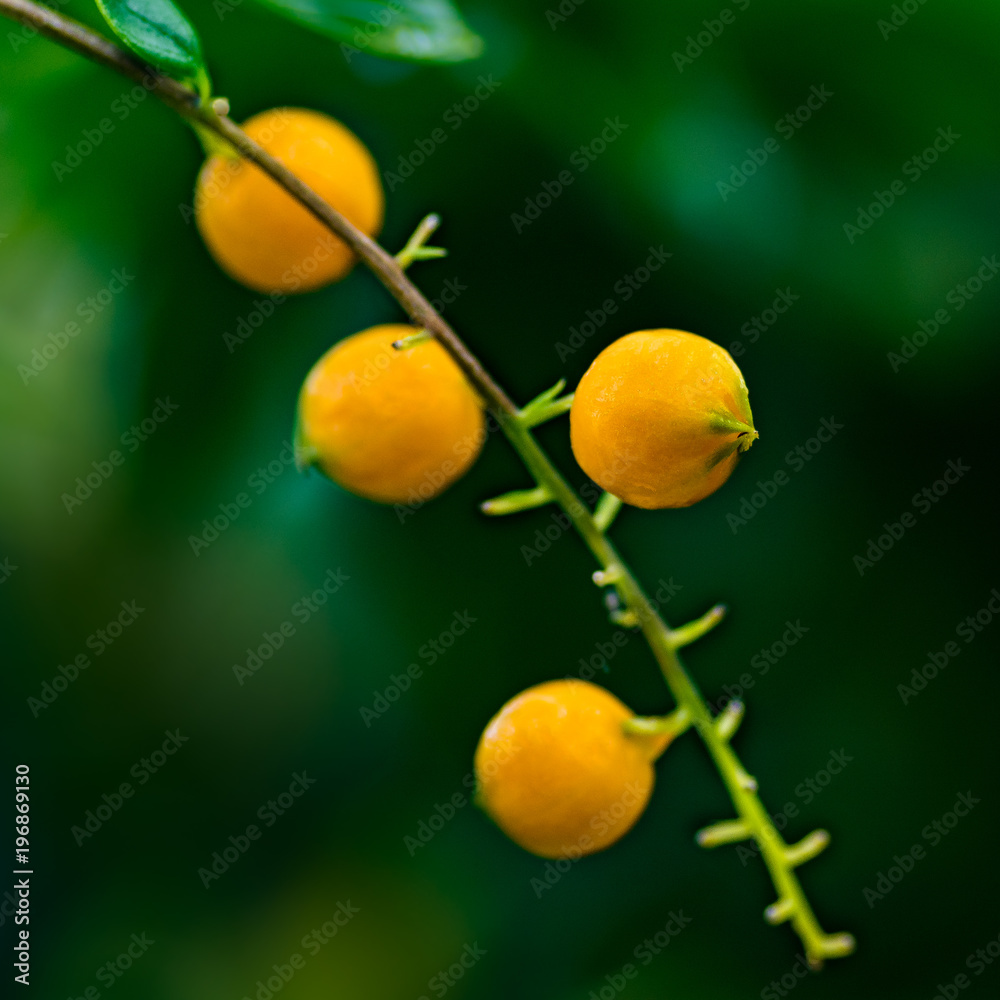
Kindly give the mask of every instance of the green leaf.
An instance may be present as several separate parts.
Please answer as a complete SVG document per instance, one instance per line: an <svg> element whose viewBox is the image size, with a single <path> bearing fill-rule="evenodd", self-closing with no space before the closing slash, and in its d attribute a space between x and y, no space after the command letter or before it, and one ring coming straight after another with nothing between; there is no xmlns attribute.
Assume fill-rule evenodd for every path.
<svg viewBox="0 0 1000 1000"><path fill-rule="evenodd" d="M193 27L182 12L169 0L96 0L97 6L116 35L133 51L156 67L180 76L203 80L206 76L199 38Z"/></svg>
<svg viewBox="0 0 1000 1000"><path fill-rule="evenodd" d="M483 49L483 40L467 26L451 0L257 0L266 7L310 29L344 43L344 55L349 60L355 53L350 50L378 55L423 62L458 62L476 58Z"/></svg>

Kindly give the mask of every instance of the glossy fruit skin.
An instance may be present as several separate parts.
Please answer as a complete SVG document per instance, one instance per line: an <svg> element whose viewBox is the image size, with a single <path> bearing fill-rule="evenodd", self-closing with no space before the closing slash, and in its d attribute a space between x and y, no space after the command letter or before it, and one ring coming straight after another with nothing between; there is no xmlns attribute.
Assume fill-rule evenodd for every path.
<svg viewBox="0 0 1000 1000"><path fill-rule="evenodd" d="M568 679L542 683L523 692L504 705L483 732L474 758L479 803L508 836L527 851L546 858L575 858L604 849L624 835L644 811L654 785L653 761L671 740L668 736L640 737L626 735L621 725L635 715L608 691L587 681Z"/></svg>
<svg viewBox="0 0 1000 1000"><path fill-rule="evenodd" d="M652 509L690 506L718 489L731 475L740 454L756 439L746 386L740 370L726 350L702 337L684 331L663 329L634 332L620 338L599 354L579 383L570 412L571 442L576 460L595 483L632 506Z"/></svg>
<svg viewBox="0 0 1000 1000"><path fill-rule="evenodd" d="M306 377L299 399L297 436L300 451L330 478L354 494L384 503L420 503L437 495L466 472L478 456L486 436L483 407L458 366L436 341L425 341L405 350L395 350L392 343L419 331L414 327L394 324L373 327L346 338L321 357Z"/></svg>
<svg viewBox="0 0 1000 1000"><path fill-rule="evenodd" d="M219 153L206 160L196 183L195 214L199 231L216 261L233 278L256 291L279 294L313 290L345 277L356 261L352 251L255 164ZM341 123L318 112L294 108L276 108L256 115L243 124L245 131L324 199L370 237L378 232L383 221L384 197L377 165L363 143Z"/></svg>

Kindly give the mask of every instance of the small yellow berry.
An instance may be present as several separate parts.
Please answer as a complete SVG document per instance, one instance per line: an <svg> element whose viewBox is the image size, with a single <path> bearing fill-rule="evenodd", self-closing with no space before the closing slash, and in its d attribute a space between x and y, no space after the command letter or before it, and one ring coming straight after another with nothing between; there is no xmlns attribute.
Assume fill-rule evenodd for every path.
<svg viewBox="0 0 1000 1000"><path fill-rule="evenodd" d="M228 274L248 287L264 293L284 293L313 290L345 277L354 264L354 253L305 208L257 166L234 155L215 154L206 160L196 183L195 212L197 225L213 257ZM367 148L344 125L321 113L295 108L276 108L251 117L243 126L248 135L284 164L320 196L370 237L379 231L383 219L384 198L377 166Z"/></svg>
<svg viewBox="0 0 1000 1000"><path fill-rule="evenodd" d="M614 843L634 825L646 807L654 785L653 761L666 748L671 736L628 736L622 725L635 715L607 690L588 682L571 679L542 683L523 692L504 705L483 732L474 758L480 805L512 840L528 851L547 858L577 857L599 851Z"/></svg>
<svg viewBox="0 0 1000 1000"><path fill-rule="evenodd" d="M384 503L419 503L437 495L466 472L478 456L486 436L483 407L458 366L438 343L429 339L399 351L392 343L420 332L414 327L402 325L376 326L344 339L320 358L306 378L301 391L298 412L298 446L304 458L350 492Z"/></svg>
<svg viewBox="0 0 1000 1000"><path fill-rule="evenodd" d="M579 383L570 412L572 450L583 471L603 489L635 507L652 508L687 507L715 491L730 477L740 454L756 439L746 386L739 369L727 351L702 337L683 331L663 329L635 332L619 338L598 355Z"/></svg>

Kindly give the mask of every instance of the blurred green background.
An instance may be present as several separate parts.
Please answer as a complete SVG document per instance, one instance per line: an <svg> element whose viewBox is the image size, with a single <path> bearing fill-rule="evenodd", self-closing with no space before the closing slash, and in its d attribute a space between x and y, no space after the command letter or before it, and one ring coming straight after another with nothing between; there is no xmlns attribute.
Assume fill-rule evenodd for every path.
<svg viewBox="0 0 1000 1000"><path fill-rule="evenodd" d="M889 33L892 4L732 2L729 23L698 52L723 3L587 2L558 21L540 3L465 3L462 14L486 42L480 59L438 67L353 55L256 5L188 4L216 83L238 119L280 104L312 106L345 121L390 171L440 126L448 138L389 195L383 243L397 250L424 212L440 211L449 258L413 270L431 299L460 287L444 313L519 401L565 377L572 387L600 348L630 330L665 326L693 330L733 349L746 377L761 438L723 489L688 511L623 513L614 535L649 589L674 581L666 616L678 624L725 600L731 616L685 660L713 703L750 679L747 719L735 742L791 840L824 825L834 843L800 873L825 929L857 934L858 954L805 977L796 937L760 919L774 895L760 861L694 846L697 827L731 815L720 781L694 734L685 735L658 765L658 791L636 829L609 851L574 864L542 893L547 865L508 842L467 799L472 753L483 725L508 697L543 679L576 674L613 639L584 549L567 533L529 565L523 552L552 521L548 510L488 523L476 503L528 480L506 443L496 436L466 479L406 520L281 463L299 383L316 358L342 336L401 315L368 273L282 305L234 350L225 342L261 299L221 274L183 213L201 157L191 131L152 98L111 112L130 84L45 40L0 21L0 537L5 767L32 766L34 984L41 996L205 1000L251 997L297 952L306 963L276 994L284 998L610 998L626 962L639 968L626 997L934 997L965 973L969 996L997 995L1000 967L965 963L1000 934L996 902L996 622L956 634L996 588L994 437L999 281L966 282L999 250L995 60L1000 11L987 1L919 5ZM671 707L648 651L633 637L596 677L640 713ZM62 501L161 401L177 407L80 506ZM197 556L188 541L256 476L251 507ZM242 685L232 669L287 620L296 632ZM252 823L263 833L208 889L198 875ZM574 181L520 233L511 218L565 169ZM71 832L126 780L136 792L88 839ZM424 674L369 726L360 715L413 662ZM897 688L950 641L961 653L917 694ZM81 332L27 383L19 369L76 318ZM914 525L862 574L854 559L908 511ZM347 580L306 623L291 610L333 570ZM304 771L315 782L270 827L257 815ZM70 173L53 168L105 116L115 127ZM443 118L484 76L500 84L456 129ZM132 769L177 731L188 740L141 786ZM30 701L82 652L91 663L44 709ZM691 922L645 965L635 955L674 912ZM882 899L864 895L917 843L926 853ZM118 616L123 600L144 609L99 656L90 638ZM609 298L618 310L573 353L558 349ZM476 620L433 664L426 649L459 611ZM904 364L888 357L941 309L947 319ZM579 155L611 118L627 127L581 172ZM844 231L897 180L906 190L864 230ZM808 630L764 674L755 658L781 641L790 621ZM744 525L732 518L780 470L788 478ZM580 486L560 421L540 435ZM622 292L653 247L672 255L642 286ZM107 966L143 933L152 943L119 978ZM324 946L302 942L339 913L346 922ZM932 492L951 460L970 468L939 497ZM960 792L980 803L939 836ZM808 446L825 418L843 427L817 450ZM70 0L65 11L98 25L92 6ZM469 966L452 986L438 976L464 956ZM834 777L823 773L833 751L851 759ZM781 292L794 303L781 315L766 312ZM754 150L765 162L732 179ZM102 297L117 270L125 288Z"/></svg>

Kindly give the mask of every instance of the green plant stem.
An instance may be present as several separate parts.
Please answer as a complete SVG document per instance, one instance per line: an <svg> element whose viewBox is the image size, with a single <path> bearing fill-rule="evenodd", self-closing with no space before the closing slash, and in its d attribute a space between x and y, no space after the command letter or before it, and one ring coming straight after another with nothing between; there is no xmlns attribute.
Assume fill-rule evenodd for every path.
<svg viewBox="0 0 1000 1000"><path fill-rule="evenodd" d="M759 799L755 784L724 736L718 730L708 705L676 653L682 642L681 630L671 631L630 570L577 495L548 458L529 431L514 423L504 425L505 433L540 486L545 486L568 516L602 568L604 579L610 580L627 608L633 612L678 705L686 709L693 725L706 746L726 786L737 813L760 851L781 901L786 900L791 925L802 941L810 963L819 968L824 958L848 954L854 947L849 935L827 935L817 921L786 853L788 848Z"/></svg>
<svg viewBox="0 0 1000 1000"><path fill-rule="evenodd" d="M785 844L757 796L755 784L728 743L728 734L717 726L710 709L676 653L684 643L685 629L671 630L605 534L604 516L600 525L535 440L519 409L406 275L399 261L350 223L200 95L145 64L81 24L29 0L0 0L0 13L32 27L53 40L140 83L188 121L219 136L271 176L353 250L378 277L413 321L437 339L453 358L499 420L500 426L541 489L550 492L601 566L601 582L613 586L625 608L628 620L641 628L678 706L686 711L718 769L742 823L759 848L778 893L778 901L767 911L773 923L788 919L803 942L809 962L818 967L824 958L848 954L854 945L849 935L826 935L817 922L794 872L794 866L817 852L823 844L816 834L792 848Z"/></svg>

